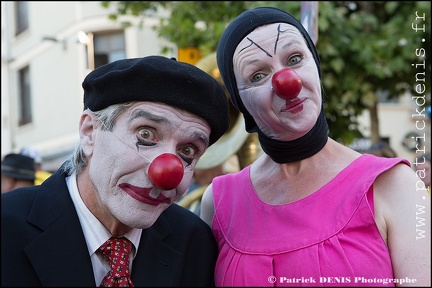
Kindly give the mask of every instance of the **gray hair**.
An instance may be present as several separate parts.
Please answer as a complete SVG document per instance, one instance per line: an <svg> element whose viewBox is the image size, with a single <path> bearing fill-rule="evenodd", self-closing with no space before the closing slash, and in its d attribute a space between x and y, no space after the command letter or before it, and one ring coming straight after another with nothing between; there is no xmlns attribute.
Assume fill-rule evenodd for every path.
<svg viewBox="0 0 432 288"><path fill-rule="evenodd" d="M94 112L89 109L86 110L94 114L98 119L101 124L101 130L113 131L112 130L119 116L135 102L127 102L129 103L124 103L112 105L104 109ZM73 152L68 158L61 168L63 172L69 176L75 173L79 175L88 162L88 158L83 151L80 143L78 143Z"/></svg>

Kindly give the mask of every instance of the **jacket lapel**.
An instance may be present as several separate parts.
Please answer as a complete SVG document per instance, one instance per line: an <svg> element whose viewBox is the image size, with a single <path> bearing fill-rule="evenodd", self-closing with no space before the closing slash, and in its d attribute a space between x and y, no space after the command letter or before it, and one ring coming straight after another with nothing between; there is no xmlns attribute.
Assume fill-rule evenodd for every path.
<svg viewBox="0 0 432 288"><path fill-rule="evenodd" d="M25 252L33 266L41 281L43 286L95 286L92 266L87 246L75 208L69 194L65 181L65 176L57 171L53 176L42 184L41 189L35 198L33 206L28 217L28 221L43 231L41 235L38 237L25 248Z"/></svg>
<svg viewBox="0 0 432 288"><path fill-rule="evenodd" d="M163 213L152 227L148 229L144 229L142 233L140 244L136 258L134 260L131 278L135 286L176 286L182 267L180 267L180 262L183 257L182 253L170 246L166 244L164 239L173 232Z"/></svg>

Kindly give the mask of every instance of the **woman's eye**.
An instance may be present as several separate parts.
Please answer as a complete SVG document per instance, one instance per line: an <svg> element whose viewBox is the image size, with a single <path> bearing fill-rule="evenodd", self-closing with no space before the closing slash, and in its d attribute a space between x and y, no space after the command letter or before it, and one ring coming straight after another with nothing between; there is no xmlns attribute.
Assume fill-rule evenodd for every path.
<svg viewBox="0 0 432 288"><path fill-rule="evenodd" d="M264 75L261 73L256 73L258 74L254 74L251 79L251 82L254 83L258 82L259 81L264 78Z"/></svg>
<svg viewBox="0 0 432 288"><path fill-rule="evenodd" d="M289 58L288 63L289 66L291 66L299 63L300 61L301 63L302 57L299 55L294 55L293 57Z"/></svg>

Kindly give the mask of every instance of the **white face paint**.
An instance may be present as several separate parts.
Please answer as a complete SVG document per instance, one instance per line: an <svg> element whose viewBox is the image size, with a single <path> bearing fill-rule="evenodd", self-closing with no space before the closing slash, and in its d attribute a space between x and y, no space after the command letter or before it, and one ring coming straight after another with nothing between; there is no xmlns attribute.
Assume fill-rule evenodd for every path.
<svg viewBox="0 0 432 288"><path fill-rule="evenodd" d="M256 122L259 128L269 137L284 141L296 139L306 134L314 125L321 110L321 86L317 67L312 55L302 35L294 26L284 23L275 23L260 27L248 34L239 44L234 52L233 65L240 97L244 105ZM284 67L292 68L301 78L303 86L298 96L291 100L285 100L277 96L272 89L272 75Z"/></svg>
<svg viewBox="0 0 432 288"><path fill-rule="evenodd" d="M207 147L211 130L206 121L190 113L162 104L150 102L141 102L134 105L119 116L112 131L102 130L103 124L94 116L94 121L98 121L91 147L85 150L89 157L89 175L101 207L125 225L135 228L149 228L166 208L184 194L191 182L195 165ZM148 169L152 160L163 153L169 153L177 155L182 161L184 168L184 175L178 187L172 190L161 190L153 186L148 177Z"/></svg>

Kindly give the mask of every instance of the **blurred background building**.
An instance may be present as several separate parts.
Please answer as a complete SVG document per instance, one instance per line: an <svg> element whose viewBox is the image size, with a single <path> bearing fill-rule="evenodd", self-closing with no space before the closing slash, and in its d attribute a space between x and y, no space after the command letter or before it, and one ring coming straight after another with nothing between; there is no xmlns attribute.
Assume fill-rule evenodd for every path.
<svg viewBox="0 0 432 288"><path fill-rule="evenodd" d="M133 25L128 28L122 28L120 23L109 20L107 15L112 11L102 7L99 1L43 2L21 1L1 1L1 36L1 84L1 118L1 150L2 156L13 151L17 152L28 146L38 150L42 157L42 169L50 171L56 170L71 152L78 140L78 121L83 108L83 92L81 84L85 76L94 68L122 58L140 57L160 53L163 42L151 28L159 22L157 16L149 15L141 28L137 25ZM138 21L132 18L128 21Z"/></svg>
<svg viewBox="0 0 432 288"><path fill-rule="evenodd" d="M138 18L123 16L128 21L135 24L125 28L121 26L122 21L111 21L107 15L114 11L102 7L100 1L58 1L50 2L18 1L2 1L1 14L1 66L1 118L1 157L12 152L18 152L27 147L38 150L42 159L42 169L52 172L58 168L72 151L78 140L78 121L83 108L83 92L81 84L85 76L93 69L118 59L160 54L163 46L171 45L160 38L152 27L158 24L160 15L167 15L167 11L159 11L153 14L149 13L142 24L137 24ZM412 160L416 156L412 146L412 137L421 136L425 133L430 148L430 116L426 120L428 126L420 132L415 122L415 104L408 94L396 101L379 103L380 132L397 155ZM366 113L359 117L364 138L357 140L352 144L352 148L364 152L372 145L368 139L370 128L369 117ZM196 62L196 51L180 50L172 45L172 55L164 55L188 62Z"/></svg>

